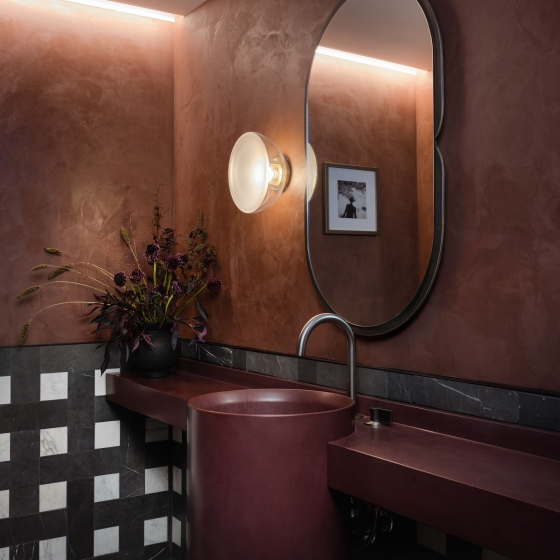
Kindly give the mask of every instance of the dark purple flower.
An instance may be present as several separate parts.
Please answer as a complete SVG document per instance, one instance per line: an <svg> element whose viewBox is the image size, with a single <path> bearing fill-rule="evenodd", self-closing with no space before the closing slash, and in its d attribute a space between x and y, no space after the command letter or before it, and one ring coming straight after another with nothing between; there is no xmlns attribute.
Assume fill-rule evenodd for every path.
<svg viewBox="0 0 560 560"><path fill-rule="evenodd" d="M217 279L209 279L206 283L206 287L209 291L214 292L220 290L222 284L221 280Z"/></svg>
<svg viewBox="0 0 560 560"><path fill-rule="evenodd" d="M172 291L175 296L179 296L185 293L186 291L186 285L182 282L178 280L174 280L171 284L171 287Z"/></svg>
<svg viewBox="0 0 560 560"><path fill-rule="evenodd" d="M203 266L206 267L210 266L215 264L215 254L212 250L208 250L204 255L202 259Z"/></svg>
<svg viewBox="0 0 560 560"><path fill-rule="evenodd" d="M186 254L177 253L174 257L178 259L179 263L179 265L178 265L181 269L185 269L187 266L188 262L188 258Z"/></svg>
<svg viewBox="0 0 560 560"><path fill-rule="evenodd" d="M129 279L133 284L137 284L145 277L145 273L139 269L138 268L133 270L129 277Z"/></svg>
<svg viewBox="0 0 560 560"><path fill-rule="evenodd" d="M168 271L170 272L174 272L179 266L180 262L176 255L174 256L170 256L165 259L165 265Z"/></svg>
<svg viewBox="0 0 560 560"><path fill-rule="evenodd" d="M116 286L120 287L124 287L127 279L125 272L119 271L121 272L117 272L114 276L114 282Z"/></svg>
<svg viewBox="0 0 560 560"><path fill-rule="evenodd" d="M158 243L154 243L148 245L145 252L144 251L144 256L149 263L152 264L158 260L160 252L160 246Z"/></svg>

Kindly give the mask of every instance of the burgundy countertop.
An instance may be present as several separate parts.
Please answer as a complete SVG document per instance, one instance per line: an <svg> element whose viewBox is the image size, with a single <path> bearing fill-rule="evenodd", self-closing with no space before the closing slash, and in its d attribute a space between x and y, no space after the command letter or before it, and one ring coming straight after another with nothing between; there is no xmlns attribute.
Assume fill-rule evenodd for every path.
<svg viewBox="0 0 560 560"><path fill-rule="evenodd" d="M364 413L369 405L393 408L395 423L392 427L371 428L358 421L354 435L328 444L328 479L330 487L396 512L514 559L538 558L542 560L560 559L560 434L546 432L402 404L381 399L359 396L358 408ZM166 378L149 380L132 373L107 376L107 399L128 408L186 430L187 405L190 398L208 393L246 388L302 388L324 390L324 388L182 359L178 369Z"/></svg>

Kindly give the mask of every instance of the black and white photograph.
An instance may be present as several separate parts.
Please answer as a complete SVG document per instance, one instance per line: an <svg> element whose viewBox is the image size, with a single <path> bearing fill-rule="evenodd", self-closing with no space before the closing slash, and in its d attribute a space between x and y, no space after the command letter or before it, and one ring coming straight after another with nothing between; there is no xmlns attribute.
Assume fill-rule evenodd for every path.
<svg viewBox="0 0 560 560"><path fill-rule="evenodd" d="M378 235L377 218L377 169L329 163L325 163L324 175L325 205L325 234Z"/></svg>

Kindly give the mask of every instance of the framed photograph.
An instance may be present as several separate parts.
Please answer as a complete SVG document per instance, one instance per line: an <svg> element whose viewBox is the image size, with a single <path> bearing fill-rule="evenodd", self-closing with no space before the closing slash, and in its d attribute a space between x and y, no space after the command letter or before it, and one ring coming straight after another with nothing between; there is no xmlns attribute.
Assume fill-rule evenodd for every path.
<svg viewBox="0 0 560 560"><path fill-rule="evenodd" d="M378 235L377 189L378 185L377 177L378 169L330 163L324 163L325 230L325 234Z"/></svg>

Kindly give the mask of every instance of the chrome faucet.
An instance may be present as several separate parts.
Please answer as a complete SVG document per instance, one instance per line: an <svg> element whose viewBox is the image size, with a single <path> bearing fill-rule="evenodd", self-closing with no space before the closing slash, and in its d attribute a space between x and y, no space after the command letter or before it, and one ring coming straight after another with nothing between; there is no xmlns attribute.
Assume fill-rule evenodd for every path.
<svg viewBox="0 0 560 560"><path fill-rule="evenodd" d="M303 328L299 336L297 352L298 356L303 357L305 353L308 337L317 325L328 322L333 323L340 327L346 335L347 340L348 368L348 395L354 402L357 408L357 374L356 357L355 336L349 324L343 319L337 315L332 313L324 313L316 316L309 320Z"/></svg>

